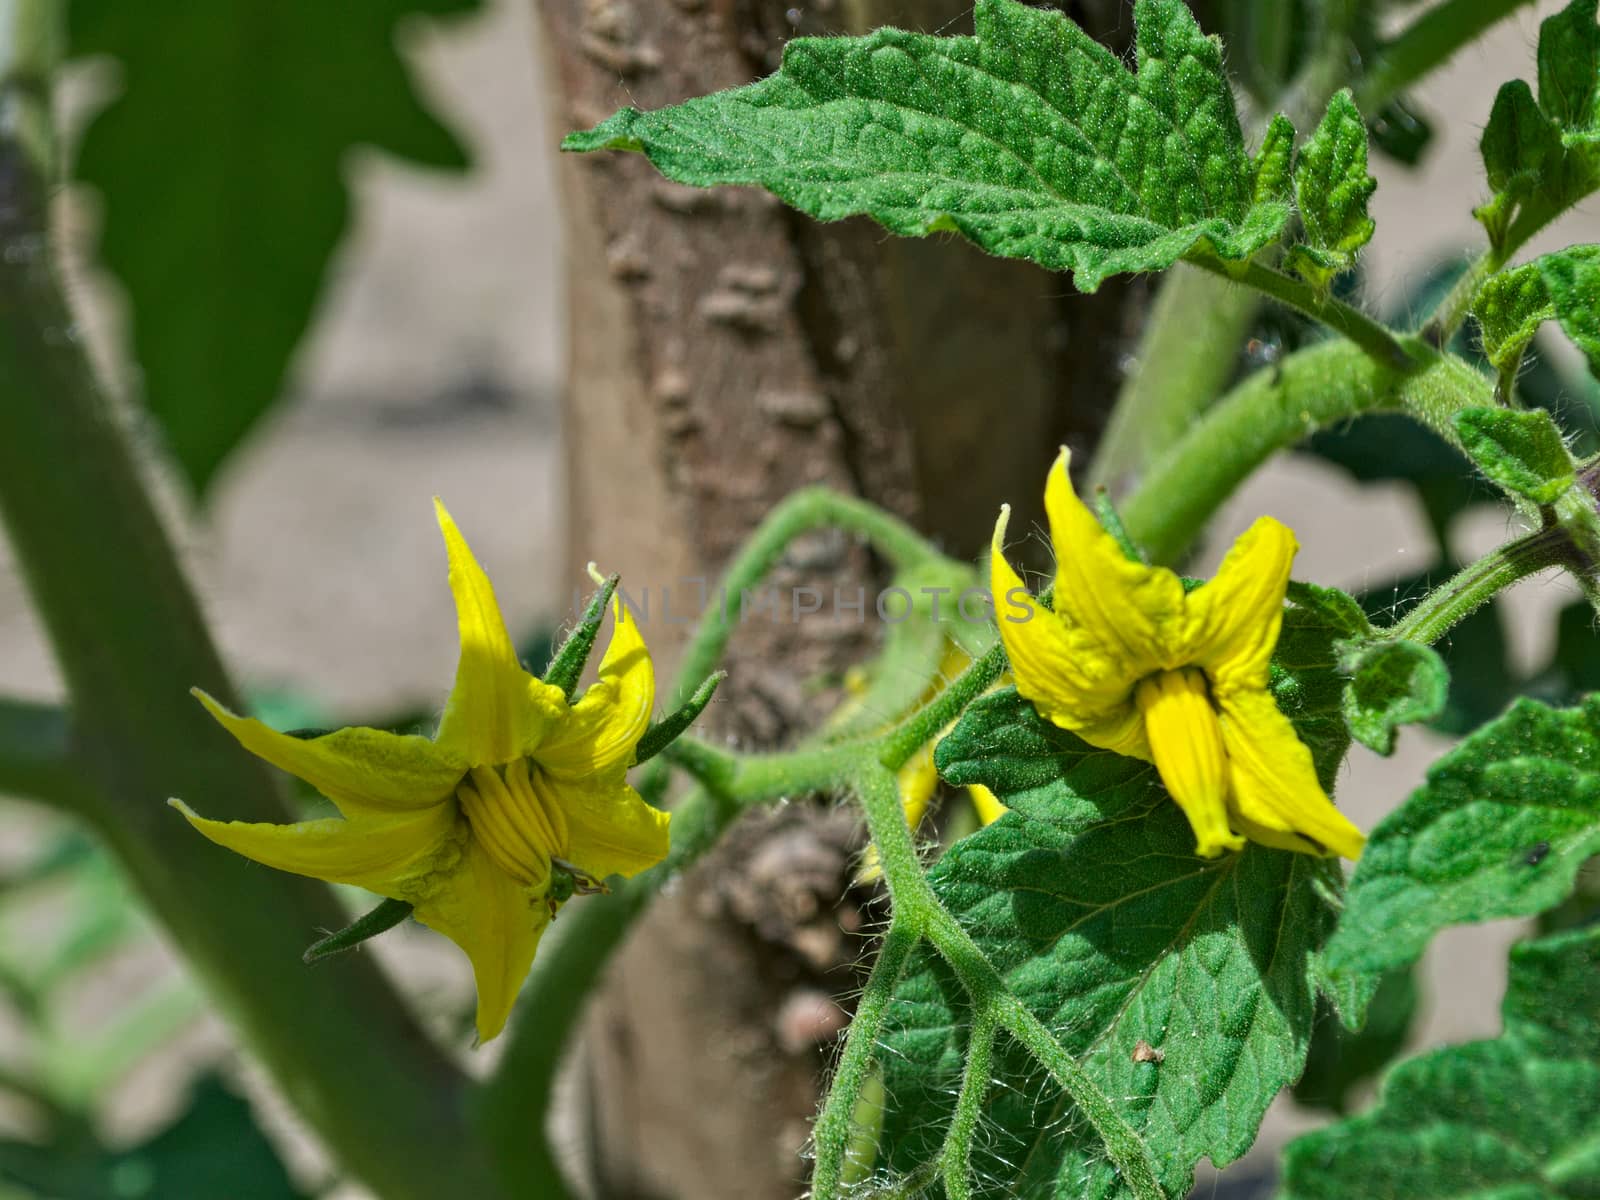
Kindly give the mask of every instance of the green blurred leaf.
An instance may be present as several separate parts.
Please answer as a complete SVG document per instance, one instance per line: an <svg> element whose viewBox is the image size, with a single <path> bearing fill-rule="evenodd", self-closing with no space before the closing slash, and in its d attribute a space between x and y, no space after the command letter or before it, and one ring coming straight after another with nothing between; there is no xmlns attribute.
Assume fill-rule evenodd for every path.
<svg viewBox="0 0 1600 1200"><path fill-rule="evenodd" d="M1059 12L1029 8L1012 0L977 0L975 37L936 37L885 28L858 38L798 38L787 43L779 72L759 82L648 114L625 108L592 130L567 136L564 149L642 151L666 177L691 185L756 184L822 221L865 214L902 236L956 231L992 253L1030 259L1054 270L1072 271L1078 288L1093 292L1109 274L1163 269L1194 250L1241 261L1277 238L1289 215L1285 202L1253 200L1253 176L1217 41L1204 36L1182 0L1136 0L1136 74Z"/></svg>
<svg viewBox="0 0 1600 1200"><path fill-rule="evenodd" d="M1542 505L1551 503L1574 483L1574 465L1552 416L1541 410L1521 411L1484 406L1460 410L1452 419L1464 447L1488 479L1507 491Z"/></svg>
<svg viewBox="0 0 1600 1200"><path fill-rule="evenodd" d="M1313 285L1326 288L1338 273L1351 267L1359 250L1371 239L1375 226L1368 214L1368 202L1377 184L1367 171L1367 128L1350 92L1344 89L1333 97L1320 125L1298 154L1293 173L1296 202L1305 229L1305 240L1291 248L1290 262Z"/></svg>
<svg viewBox="0 0 1600 1200"><path fill-rule="evenodd" d="M1353 674L1344 692L1344 713L1351 735L1362 744L1385 756L1393 752L1397 727L1403 724L1432 721L1445 710L1449 686L1449 672L1439 655L1429 647L1407 641L1377 643L1361 648L1347 665Z"/></svg>
<svg viewBox="0 0 1600 1200"><path fill-rule="evenodd" d="M1285 1153L1284 1200L1347 1200L1351 1197L1480 1200L1555 1200L1600 1194L1600 929L1585 929L1512 948L1502 1037L1439 1050L1403 1062L1386 1078L1376 1110L1297 1139Z"/></svg>
<svg viewBox="0 0 1600 1200"><path fill-rule="evenodd" d="M134 356L142 372L144 396L185 476L202 491L228 453L281 394L287 365L311 318L332 255L346 228L349 202L343 177L351 147L368 144L423 165L459 169L466 164L465 151L420 100L396 45L397 25L417 14L436 16L475 11L479 0L382 0L345 4L290 0L265 5L246 0L131 5L118 0L75 0L70 6L70 45L73 55L112 55L121 65L125 91L89 126L77 158L76 178L99 189L106 203L100 257L126 288L132 307Z"/></svg>
<svg viewBox="0 0 1600 1200"><path fill-rule="evenodd" d="M1535 914L1564 900L1582 863L1600 849L1600 697L1592 697L1576 708L1556 711L1529 699L1518 700L1505 715L1475 733L1431 766L1425 783L1373 831L1349 889L1345 909L1324 955L1330 975L1375 974L1414 962L1437 932L1453 924Z"/></svg>
<svg viewBox="0 0 1600 1200"><path fill-rule="evenodd" d="M39 1145L13 1140L0 1140L0 1182L24 1187L53 1200L306 1200L306 1194L294 1185L274 1149L255 1126L248 1104L228 1089L217 1076L208 1074L197 1081L186 1109L176 1121L149 1141L128 1150L114 1150L91 1141L75 1140L56 1145Z"/></svg>

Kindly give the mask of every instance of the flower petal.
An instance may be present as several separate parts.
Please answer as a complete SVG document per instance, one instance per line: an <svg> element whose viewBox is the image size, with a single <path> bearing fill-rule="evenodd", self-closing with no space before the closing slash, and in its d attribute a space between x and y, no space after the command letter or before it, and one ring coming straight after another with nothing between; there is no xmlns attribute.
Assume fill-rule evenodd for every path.
<svg viewBox="0 0 1600 1200"><path fill-rule="evenodd" d="M571 864L595 878L602 880L612 875L631 877L665 859L670 843L668 828L671 815L646 804L635 790L619 779L612 783L601 780L583 782L554 779L537 768L531 774L531 786L544 804L558 809L566 818L568 836L565 857Z"/></svg>
<svg viewBox="0 0 1600 1200"><path fill-rule="evenodd" d="M270 823L224 822L202 818L180 800L169 800L204 837L252 860L277 869L337 883L352 884L391 898L406 899L417 879L428 873L447 852L458 833L454 806L442 805L412 813L346 820L331 818L282 825Z"/></svg>
<svg viewBox="0 0 1600 1200"><path fill-rule="evenodd" d="M1145 719L1146 731L1156 766L1169 794L1182 810L1196 836L1196 855L1206 859L1244 846L1244 839L1231 829L1226 798L1230 784L1228 762L1217 717L1202 672L1193 668L1159 673L1141 682L1136 691L1136 702Z"/></svg>
<svg viewBox="0 0 1600 1200"><path fill-rule="evenodd" d="M1135 679L1122 679L1120 663L1108 659L1082 630L1073 630L1029 593L1002 552L1010 507L1004 506L997 521L991 545L990 576L998 626L1018 692L1035 705L1042 717L1099 747L1146 759L1150 756L1141 720L1130 696Z"/></svg>
<svg viewBox="0 0 1600 1200"><path fill-rule="evenodd" d="M456 603L461 650L456 676L436 739L439 745L471 766L504 764L521 755L524 746L535 743L565 706L560 690L538 681L521 667L490 583L442 502L435 498L436 513L447 548L450 586Z"/></svg>
<svg viewBox="0 0 1600 1200"><path fill-rule="evenodd" d="M251 753L302 779L332 800L347 817L414 811L438 805L452 794L467 765L427 738L359 727L343 728L317 738L303 739L274 731L260 721L235 715L199 688L192 691L213 717Z"/></svg>
<svg viewBox="0 0 1600 1200"><path fill-rule="evenodd" d="M473 966L478 997L476 1025L479 1042L487 1042L502 1031L534 959L539 942L550 919L549 905L541 894L520 885L498 868L475 839L469 839L457 868L430 881L432 886L424 897L414 901L416 919L452 940L465 952Z"/></svg>
<svg viewBox="0 0 1600 1200"><path fill-rule="evenodd" d="M996 821L1009 810L994 794L989 788L979 784L968 785L967 790L981 824L986 826Z"/></svg>
<svg viewBox="0 0 1600 1200"><path fill-rule="evenodd" d="M1281 713L1271 695L1263 690L1240 690L1217 696L1222 712L1222 731L1229 761L1231 782L1228 805L1234 826L1252 840L1271 846L1319 855L1336 854L1354 860L1360 857L1365 837L1328 799L1317 779L1311 753L1299 739L1290 721Z"/></svg>
<svg viewBox="0 0 1600 1200"><path fill-rule="evenodd" d="M1213 578L1186 597L1193 638L1189 651L1190 660L1205 668L1218 691L1266 688L1269 675L1269 662L1281 630L1285 592L1297 547L1293 532L1272 517L1262 516L1236 541Z"/></svg>
<svg viewBox="0 0 1600 1200"><path fill-rule="evenodd" d="M1156 669L1180 666L1185 616L1183 584L1172 571L1131 561L1074 491L1069 474L1070 453L1064 446L1046 482L1045 503L1057 565L1054 604L1057 611L1090 637L1102 654L1118 663L1118 675L1130 683Z"/></svg>
<svg viewBox="0 0 1600 1200"><path fill-rule="evenodd" d="M654 677L652 663L637 622L620 600L613 600L614 629L608 648L599 668L599 678L542 741L529 744L524 751L557 778L578 779L630 765L637 742L649 725L654 703Z"/></svg>

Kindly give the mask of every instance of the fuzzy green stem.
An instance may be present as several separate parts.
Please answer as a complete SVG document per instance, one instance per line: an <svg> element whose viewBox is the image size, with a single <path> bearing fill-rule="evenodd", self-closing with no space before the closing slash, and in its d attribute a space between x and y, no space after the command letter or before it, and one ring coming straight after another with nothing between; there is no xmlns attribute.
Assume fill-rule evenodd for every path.
<svg viewBox="0 0 1600 1200"><path fill-rule="evenodd" d="M735 617L743 592L758 586L777 564L790 544L803 534L822 529L839 529L866 538L897 572L943 556L908 524L870 503L819 486L799 490L778 503L754 531L724 572L716 594L723 602L708 607L686 649L680 670L674 703L682 703L699 683L718 666L736 624Z"/></svg>
<svg viewBox="0 0 1600 1200"><path fill-rule="evenodd" d="M991 1081L991 1069L994 1044L998 1029L998 1015L995 1005L985 1005L974 1012L966 1050L966 1063L954 1113L940 1153L941 1165L947 1200L971 1200L971 1154L972 1144Z"/></svg>
<svg viewBox="0 0 1600 1200"><path fill-rule="evenodd" d="M1392 369L1403 370L1411 364L1411 354L1391 330L1354 307L1287 274L1253 261L1241 265L1224 263L1208 256L1196 256L1188 261L1203 269L1256 290L1318 321L1363 349L1379 363Z"/></svg>
<svg viewBox="0 0 1600 1200"><path fill-rule="evenodd" d="M1491 26L1533 0L1448 0L1433 7L1381 47L1354 92L1357 105L1364 114L1374 113L1392 98L1443 63Z"/></svg>
<svg viewBox="0 0 1600 1200"><path fill-rule="evenodd" d="M1006 660L1003 647L996 643L945 688L928 704L915 712L880 741L879 761L891 770L897 769L934 738L969 705L995 682L1006 669Z"/></svg>
<svg viewBox="0 0 1600 1200"><path fill-rule="evenodd" d="M909 923L897 918L890 926L850 1024L846 1042L823 1107L814 1128L816 1159L811 1193L815 1200L832 1200L839 1195L854 1134L857 1099L869 1077L885 1017L910 956L920 939Z"/></svg>
<svg viewBox="0 0 1600 1200"><path fill-rule="evenodd" d="M0 121L0 513L73 699L72 746L90 785L70 800L114 853L155 914L272 1075L343 1166L386 1200L434 1200L443 1195L505 1196L487 1158L462 1121L465 1080L425 1035L369 957L353 955L315 972L299 966L299 955L314 930L343 924L343 914L325 885L264 869L204 841L164 804L174 794L207 804L228 817L268 821L292 819L265 767L243 752L187 695L194 684L233 704L233 694L170 542L148 498L126 438L127 423L101 394L72 326L50 255L39 169Z"/></svg>
<svg viewBox="0 0 1600 1200"><path fill-rule="evenodd" d="M1134 540L1157 562L1173 562L1232 491L1273 453L1292 445L1320 429L1365 412L1387 410L1406 411L1454 443L1458 437L1449 418L1463 407L1492 403L1492 383L1460 359L1409 344L1418 361L1408 372L1385 366L1348 341L1331 340L1291 354L1275 368L1255 372L1220 401L1153 467L1148 478L1121 506L1122 519Z"/></svg>
<svg viewBox="0 0 1600 1200"><path fill-rule="evenodd" d="M1385 638L1431 644L1507 587L1531 575L1556 566L1572 565L1570 543L1560 528L1550 528L1515 539L1475 561L1418 601L1399 622L1383 631Z"/></svg>
<svg viewBox="0 0 1600 1200"><path fill-rule="evenodd" d="M869 760L859 762L849 776L865 810L870 838L879 850L883 873L893 905L894 920L907 922L910 929L923 935L951 966L972 1000L975 1011L990 1008L1002 1027L1020 1040L1044 1065L1095 1130L1108 1154L1137 1200L1164 1200L1157 1173L1147 1147L1086 1072L1011 992L982 951L938 899L924 873L902 809L894 776L888 769Z"/></svg>

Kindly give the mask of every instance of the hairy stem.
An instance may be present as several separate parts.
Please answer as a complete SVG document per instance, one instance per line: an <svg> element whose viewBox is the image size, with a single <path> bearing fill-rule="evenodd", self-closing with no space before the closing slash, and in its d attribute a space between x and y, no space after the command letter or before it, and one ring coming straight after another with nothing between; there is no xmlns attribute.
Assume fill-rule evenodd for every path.
<svg viewBox="0 0 1600 1200"><path fill-rule="evenodd" d="M1318 290L1296 278L1253 261L1239 267L1208 257L1198 256L1188 261L1206 270L1254 289L1309 316L1350 340L1381 364L1394 369L1404 369L1411 363L1411 355L1395 334L1382 324L1350 305Z"/></svg>
<svg viewBox="0 0 1600 1200"><path fill-rule="evenodd" d="M870 503L818 486L796 491L777 504L754 531L722 575L715 596L720 602L708 606L684 654L674 701L681 704L698 684L717 667L734 629L743 591L756 587L778 563L788 546L803 534L822 529L840 529L865 538L899 571L943 556L908 524Z"/></svg>
<svg viewBox="0 0 1600 1200"><path fill-rule="evenodd" d="M996 1005L985 1005L974 1012L966 1053L966 1063L953 1117L942 1146L940 1157L947 1200L971 1200L971 1155L972 1143L988 1092L994 1044L999 1027Z"/></svg>
<svg viewBox="0 0 1600 1200"><path fill-rule="evenodd" d="M1460 359L1411 344L1418 361L1406 372L1385 366L1348 341L1333 340L1293 353L1274 368L1252 374L1218 403L1153 468L1148 479L1120 506L1123 520L1133 538L1157 562L1173 562L1229 494L1273 453L1292 445L1320 429L1365 412L1391 410L1408 412L1454 443L1458 437L1449 418L1463 407L1492 403L1492 383Z"/></svg>
<svg viewBox="0 0 1600 1200"><path fill-rule="evenodd" d="M920 939L909 922L898 919L892 922L849 1026L846 1043L814 1131L816 1162L812 1182L812 1196L817 1200L832 1200L840 1194L849 1150L853 1141L857 1100L869 1077L883 1024L896 988L912 953Z"/></svg>
<svg viewBox="0 0 1600 1200"><path fill-rule="evenodd" d="M925 937L948 962L970 996L975 1010L991 1009L1000 1026L1019 1039L1051 1073L1095 1131L1137 1200L1163 1200L1158 1174L1146 1146L1084 1070L1037 1019L1011 993L991 963L936 896L923 871L901 807L894 775L886 768L869 760L860 762L850 774L866 814L869 833L879 852L896 922L906 921L911 929Z"/></svg>
<svg viewBox="0 0 1600 1200"><path fill-rule="evenodd" d="M1572 565L1570 542L1559 527L1551 527L1511 541L1478 559L1418 601L1401 620L1384 631L1385 638L1432 644L1501 591L1522 579L1555 566Z"/></svg>
<svg viewBox="0 0 1600 1200"><path fill-rule="evenodd" d="M430 1042L368 956L351 955L316 972L299 966L299 955L315 929L344 924L343 913L323 884L258 868L201 840L164 803L173 794L209 802L235 817L282 822L290 817L266 768L240 750L188 696L198 684L229 704L234 696L173 550L146 493L127 439L127 423L100 392L72 326L49 252L41 168L11 119L0 119L0 513L73 698L72 750L88 782L61 794L98 832L257 1055L342 1164L386 1200L430 1200L443 1195L507 1196L463 1121L464 1078ZM20 103L14 90L0 104Z"/></svg>

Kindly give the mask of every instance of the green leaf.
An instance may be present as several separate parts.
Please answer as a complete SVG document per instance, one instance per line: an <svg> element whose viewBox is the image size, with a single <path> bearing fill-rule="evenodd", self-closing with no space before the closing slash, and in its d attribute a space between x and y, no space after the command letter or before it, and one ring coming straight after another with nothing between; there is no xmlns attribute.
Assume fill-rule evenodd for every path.
<svg viewBox="0 0 1600 1200"><path fill-rule="evenodd" d="M1525 265L1490 277L1481 287L1472 308L1479 325L1485 355L1502 374L1515 370L1542 322L1558 319L1564 331L1586 358L1591 373L1600 378L1600 245L1579 245L1545 255Z"/></svg>
<svg viewBox="0 0 1600 1200"><path fill-rule="evenodd" d="M436 16L476 10L479 0L383 0L352 5L290 0L264 5L245 0L135 7L116 0L76 0L69 6L71 53L114 56L121 64L126 90L89 125L76 164L76 178L101 190L105 204L100 256L132 301L133 356L140 367L145 398L185 476L203 490L225 457L281 394L290 357L308 325L331 258L347 225L349 202L344 176L352 146L371 145L420 164L458 169L466 164L462 147L421 103L395 44L397 25L419 13Z"/></svg>
<svg viewBox="0 0 1600 1200"><path fill-rule="evenodd" d="M648 114L625 108L590 131L567 136L565 150L641 150L666 177L691 185L758 184L812 217L829 221L863 213L906 237L954 230L990 252L1073 272L1079 289L1092 292L1110 274L1163 269L1193 251L1241 261L1279 237L1289 212L1282 200L1254 200L1252 171L1216 40L1205 37L1182 0L1136 0L1136 74L1059 12L1026 7L1015 0L977 0L975 37L938 37L886 29L858 38L798 38L787 43L779 72L754 84Z"/></svg>
<svg viewBox="0 0 1600 1200"><path fill-rule="evenodd" d="M1441 657L1430 648L1407 640L1363 645L1347 665L1353 674L1344 693L1344 714L1352 737L1383 756L1393 752L1398 725L1432 721L1444 711L1449 691L1449 673Z"/></svg>
<svg viewBox="0 0 1600 1200"><path fill-rule="evenodd" d="M935 751L940 772L950 783L989 785L1012 810L1002 820L955 844L929 874L934 887L1017 995L1063 1042L1151 1147L1169 1196L1184 1195L1199 1157L1225 1163L1245 1153L1273 1096L1301 1072L1315 1014L1316 952L1333 921L1323 897L1340 887L1335 863L1255 846L1211 862L1193 856L1194 834L1148 764L1092 748L1045 721L1011 688L977 701ZM1037 1068L1016 1047L1002 1043L973 1173L992 1195L1125 1196L1099 1147ZM936 1155L960 1077L968 1012L964 991L940 961L928 954L914 963L900 987L882 1061L889 1098L882 1152L890 1171L912 1172ZM1309 603L1288 608L1273 668L1275 697L1312 750L1325 782L1332 779L1349 741L1340 712L1334 641L1361 617L1339 593L1300 589Z"/></svg>
<svg viewBox="0 0 1600 1200"><path fill-rule="evenodd" d="M1359 250L1371 239L1375 226L1368 214L1368 203L1377 182L1367 171L1367 127L1348 89L1333 96L1321 124L1299 153L1293 173L1296 201L1305 229L1306 241L1291 248L1291 263L1313 285L1326 288L1338 273L1351 267Z"/></svg>
<svg viewBox="0 0 1600 1200"><path fill-rule="evenodd" d="M1479 326L1483 351L1493 366L1500 371L1514 371L1543 321L1556 318L1555 310L1537 263L1530 264L1492 276L1479 290L1472 309Z"/></svg>
<svg viewBox="0 0 1600 1200"><path fill-rule="evenodd" d="M1542 505L1551 503L1572 485L1575 477L1572 459L1550 414L1542 410L1522 411L1484 406L1463 409L1454 416L1453 423L1467 452L1489 480L1507 491Z"/></svg>
<svg viewBox="0 0 1600 1200"><path fill-rule="evenodd" d="M1503 717L1475 733L1433 765L1424 784L1373 831L1351 884L1339 926L1324 954L1330 975L1373 974L1414 962L1438 931L1453 924L1535 914L1560 902L1569 893L1581 864L1600 849L1600 696L1569 710L1554 710L1529 699L1518 700Z"/></svg>
<svg viewBox="0 0 1600 1200"><path fill-rule="evenodd" d="M1576 0L1541 24L1538 54L1538 101L1525 81L1506 82L1498 92L1479 145L1488 181L1496 196L1475 212L1496 247L1503 246L1514 221L1523 217L1525 235L1584 198L1600 184L1600 134L1595 111L1596 65L1600 58L1600 29L1596 25L1597 0Z"/></svg>
<svg viewBox="0 0 1600 1200"><path fill-rule="evenodd" d="M1600 1194L1600 930L1589 928L1513 947L1508 988L1502 1008L1505 1032L1498 1038L1439 1050L1400 1063L1385 1080L1378 1106L1372 1112L1296 1139L1285 1153L1283 1200L1346 1200L1350 1197L1451 1197L1457 1200L1550 1200Z"/></svg>
<svg viewBox="0 0 1600 1200"><path fill-rule="evenodd" d="M57 1200L173 1200L180 1198L226 1197L230 1200L303 1200L305 1193L294 1185L272 1145L256 1127L249 1104L229 1090L217 1076L207 1073L197 1081L185 1111L168 1127L148 1141L129 1148L110 1148L91 1141L78 1140L47 1146L0 1138L0 1184L16 1184Z"/></svg>
<svg viewBox="0 0 1600 1200"><path fill-rule="evenodd" d="M1057 1035L1150 1146L1169 1195L1184 1195L1201 1156L1225 1164L1248 1150L1271 1098L1302 1070L1315 1011L1312 954L1332 920L1311 881L1326 869L1320 860L1257 847L1213 861L1194 858L1192 831L1148 764L1096 750L1040 719L1010 688L976 703L937 750L941 772L954 783L986 783L1012 808L1007 817L953 846L929 874L936 891L1020 998ZM1124 1196L1104 1153L1027 1057L1005 1043L998 1049L984 1143L975 1153L974 1174L998 1195ZM886 1118L883 1152L891 1171L911 1172L936 1154L960 1075L967 1010L963 991L940 960L925 954L901 981L883 1063L891 1109ZM1137 1052L1141 1041L1160 1054L1161 1062Z"/></svg>

